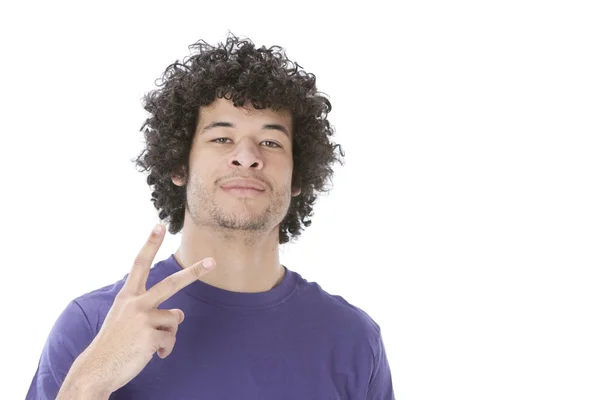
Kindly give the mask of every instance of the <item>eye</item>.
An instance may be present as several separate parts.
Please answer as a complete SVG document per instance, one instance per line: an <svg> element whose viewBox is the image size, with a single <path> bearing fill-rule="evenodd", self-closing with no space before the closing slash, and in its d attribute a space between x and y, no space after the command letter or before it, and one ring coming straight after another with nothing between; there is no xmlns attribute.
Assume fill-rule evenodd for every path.
<svg viewBox="0 0 600 400"><path fill-rule="evenodd" d="M265 142L268 143L273 144L268 146L269 147L281 147L278 143L271 141L268 140L263 142L264 144ZM272 146L273 145L275 146Z"/></svg>
<svg viewBox="0 0 600 400"><path fill-rule="evenodd" d="M273 141L267 140L262 142L264 143L268 143L267 147L275 148L280 147L282 147L277 143ZM223 144L225 143L220 141L224 141L229 140L231 139L227 138L221 137L223 138L217 138L211 141Z"/></svg>

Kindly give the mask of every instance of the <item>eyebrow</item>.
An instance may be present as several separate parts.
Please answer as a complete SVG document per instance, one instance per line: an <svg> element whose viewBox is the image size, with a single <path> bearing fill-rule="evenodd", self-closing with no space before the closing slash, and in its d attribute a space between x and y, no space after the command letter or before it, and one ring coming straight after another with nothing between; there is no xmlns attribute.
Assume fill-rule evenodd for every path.
<svg viewBox="0 0 600 400"><path fill-rule="evenodd" d="M224 127L235 128L235 125L233 123L222 121L214 121L207 125L201 129L200 134L202 134L211 129L218 127ZM282 125L278 124L264 124L262 129L273 130L278 130L284 133L289 139L290 134L286 128Z"/></svg>

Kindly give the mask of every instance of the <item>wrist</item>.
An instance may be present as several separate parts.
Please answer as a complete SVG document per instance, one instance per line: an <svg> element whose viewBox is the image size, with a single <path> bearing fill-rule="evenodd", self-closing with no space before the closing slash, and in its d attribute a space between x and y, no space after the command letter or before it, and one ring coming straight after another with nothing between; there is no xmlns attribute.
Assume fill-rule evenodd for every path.
<svg viewBox="0 0 600 400"><path fill-rule="evenodd" d="M57 400L107 400L112 392L106 388L106 386L93 377L90 370L79 363L77 358L72 366L63 383L57 396Z"/></svg>
<svg viewBox="0 0 600 400"><path fill-rule="evenodd" d="M61 387L59 392L57 395L56 400L106 400L110 397L110 392L92 384L89 382L82 379L78 379L74 377L73 379L66 379Z"/></svg>

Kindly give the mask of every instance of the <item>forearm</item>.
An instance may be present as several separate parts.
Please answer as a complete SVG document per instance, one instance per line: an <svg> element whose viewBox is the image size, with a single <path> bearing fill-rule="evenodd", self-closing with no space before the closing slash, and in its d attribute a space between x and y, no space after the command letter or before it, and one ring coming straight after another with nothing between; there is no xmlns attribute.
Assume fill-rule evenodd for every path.
<svg viewBox="0 0 600 400"><path fill-rule="evenodd" d="M72 382L68 383L65 381L57 395L56 400L108 400L109 394L104 393L86 385L85 382Z"/></svg>
<svg viewBox="0 0 600 400"><path fill-rule="evenodd" d="M98 382L88 375L84 373L78 366L76 360L66 377L57 395L56 400L108 400L111 393L102 387Z"/></svg>
<svg viewBox="0 0 600 400"><path fill-rule="evenodd" d="M63 384L55 400L108 400L109 395L103 394L102 393L77 383L67 385Z"/></svg>

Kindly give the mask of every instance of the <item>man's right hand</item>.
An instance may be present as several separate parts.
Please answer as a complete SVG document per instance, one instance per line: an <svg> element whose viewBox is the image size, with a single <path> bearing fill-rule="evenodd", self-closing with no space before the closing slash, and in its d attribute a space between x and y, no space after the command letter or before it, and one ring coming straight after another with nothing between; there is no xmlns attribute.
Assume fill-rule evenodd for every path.
<svg viewBox="0 0 600 400"><path fill-rule="evenodd" d="M217 263L211 258L206 258L189 267L167 277L146 291L146 285L151 265L164 238L165 226L158 224L159 232L153 231L138 255L124 285L115 298L114 302L105 319L100 331L85 351L76 359L61 389L61 393L68 379L85 379L86 383L79 381L76 385L109 394L120 388L137 376L150 361L156 351L163 360L172 352L175 343L178 326L184 319L183 311L178 309L160 310L157 307L183 288L209 272Z"/></svg>

